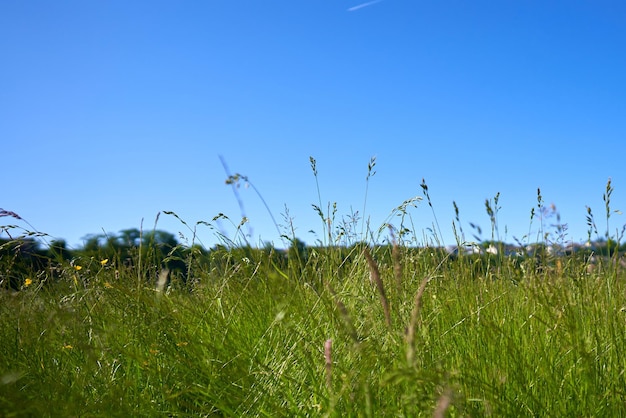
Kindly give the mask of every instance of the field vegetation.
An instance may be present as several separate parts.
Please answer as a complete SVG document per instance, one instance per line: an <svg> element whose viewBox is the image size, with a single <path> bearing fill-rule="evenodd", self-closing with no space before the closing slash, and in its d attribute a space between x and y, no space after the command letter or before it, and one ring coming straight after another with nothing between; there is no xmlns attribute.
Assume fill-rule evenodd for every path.
<svg viewBox="0 0 626 418"><path fill-rule="evenodd" d="M491 239L470 244L464 238L458 212L454 222L458 244L454 252L439 246L437 223L424 243L424 232L411 229L411 207L420 204L432 205L426 183L422 183L423 196L408 199L395 209L386 223L373 231L364 219L337 222L336 206L315 204L323 230L319 244L307 246L290 233L288 218L283 230L289 249L250 246L241 230L246 221L233 224L239 238L231 240L216 232L222 243L206 250L195 239L195 228L180 220L189 235L176 237L160 230L129 229L116 236L93 236L81 249L69 249L59 240L42 249L36 244L47 235L10 225L1 227L7 237L0 245L0 415L8 417L185 416L431 416L435 417L490 416L626 416L626 285L619 231L609 235L611 181L605 191L607 234L599 238L591 210L587 219L593 246L568 247L559 225L543 229L534 244L505 245L497 240L498 196L484 203L491 222ZM531 223L546 212L540 192L531 213ZM18 223L22 220L17 213L2 209L2 218ZM249 179L239 175L229 178L231 184ZM368 166L368 181L373 172L374 160Z"/></svg>

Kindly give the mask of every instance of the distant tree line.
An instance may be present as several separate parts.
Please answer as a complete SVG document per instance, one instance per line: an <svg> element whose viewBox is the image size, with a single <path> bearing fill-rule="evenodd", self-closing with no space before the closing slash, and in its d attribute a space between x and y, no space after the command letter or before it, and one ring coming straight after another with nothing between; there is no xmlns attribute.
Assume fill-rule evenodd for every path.
<svg viewBox="0 0 626 418"><path fill-rule="evenodd" d="M149 281L158 276L163 270L167 270L170 281L185 285L188 281L209 271L226 274L232 269L256 262L264 258L279 271L294 273L296 269L289 270L289 264L303 266L307 263L308 257L306 245L296 238L288 250L275 249L270 243L260 250L249 246L229 247L218 244L208 250L199 245L185 246L178 242L175 235L162 230L144 231L133 228L122 230L116 234L95 234L87 236L82 247L75 249L69 248L64 240L53 240L45 247L36 239L28 236L15 239L0 239L0 289L19 289L26 278L38 274L51 283L60 278L65 268L79 266L86 263L106 263L125 273L133 272L134 277L143 276L145 280Z"/></svg>
<svg viewBox="0 0 626 418"><path fill-rule="evenodd" d="M133 228L123 230L116 234L88 235L82 247L75 249L69 248L64 240L51 241L45 248L35 238L0 239L0 289L19 289L27 278L38 275L39 280L53 283L67 274L68 268L90 263L96 265L105 262L120 272L122 277L139 277L147 283L153 282L163 271L167 271L169 283L180 286L193 285L198 278L210 276L225 277L235 272L244 274L237 277L254 277L260 268L269 275L308 281L315 287L322 286L317 280L319 269L334 265L334 274L339 280L351 273L354 260L362 256L363 249L369 244L357 242L349 246L309 246L295 237L286 250L276 248L269 243L262 247L216 245L208 250L199 245L187 246L181 244L173 234L162 230L144 231ZM435 258L444 262L452 262L462 257L474 273L480 275L500 265L504 257L529 260L533 260L537 264L549 264L554 257L575 254L580 257L594 255L608 257L616 256L626 251L626 245L610 240L599 240L588 246L579 246L555 252L549 251L545 244L536 244L531 248L511 245L493 241L480 243L480 251L475 254L441 248L415 248L401 247L403 263L414 264L408 268L420 269L424 257ZM398 248L391 244L376 247L375 255L377 262L384 266L398 266Z"/></svg>

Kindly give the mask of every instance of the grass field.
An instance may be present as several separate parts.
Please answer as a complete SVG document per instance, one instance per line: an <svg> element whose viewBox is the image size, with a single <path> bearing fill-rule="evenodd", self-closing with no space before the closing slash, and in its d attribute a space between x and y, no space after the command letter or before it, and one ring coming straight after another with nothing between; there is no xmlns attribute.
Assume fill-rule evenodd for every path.
<svg viewBox="0 0 626 418"><path fill-rule="evenodd" d="M391 238L388 245L318 246L292 252L281 262L274 251L237 247L215 252L207 259L190 258L192 276L185 282L160 280L155 261L137 251L132 263L85 254L60 265L53 274L46 270L26 272L17 291L0 290L0 415L5 417L278 416L475 416L513 417L526 416L626 416L626 286L616 251L592 265L588 254L463 254L451 255L438 247L402 245Z"/></svg>

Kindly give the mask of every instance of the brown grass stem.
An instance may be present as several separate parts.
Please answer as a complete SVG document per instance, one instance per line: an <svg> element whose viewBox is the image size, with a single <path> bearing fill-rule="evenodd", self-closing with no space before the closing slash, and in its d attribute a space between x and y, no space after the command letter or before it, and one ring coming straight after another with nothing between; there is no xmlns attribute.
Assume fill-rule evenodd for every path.
<svg viewBox="0 0 626 418"><path fill-rule="evenodd" d="M413 309L411 313L410 322L407 332L406 338L407 342L407 361L409 365L413 364L415 351L415 336L416 328L421 325L420 316L423 295L427 285L431 278L428 276L423 279L415 296Z"/></svg>
<svg viewBox="0 0 626 418"><path fill-rule="evenodd" d="M443 418L446 416L446 412L449 408L452 403L453 397L453 393L451 389L447 388L441 395L438 400L436 407L433 413L433 418Z"/></svg>
<svg viewBox="0 0 626 418"><path fill-rule="evenodd" d="M330 391L332 388L332 339L327 339L324 344L325 372L326 370L326 383Z"/></svg>
<svg viewBox="0 0 626 418"><path fill-rule="evenodd" d="M364 255L368 263L370 271L370 280L376 284L380 297L381 303L384 313L386 322L389 328L391 325L391 314L390 307L379 271L378 267L376 263L373 259L367 246L364 250Z"/></svg>

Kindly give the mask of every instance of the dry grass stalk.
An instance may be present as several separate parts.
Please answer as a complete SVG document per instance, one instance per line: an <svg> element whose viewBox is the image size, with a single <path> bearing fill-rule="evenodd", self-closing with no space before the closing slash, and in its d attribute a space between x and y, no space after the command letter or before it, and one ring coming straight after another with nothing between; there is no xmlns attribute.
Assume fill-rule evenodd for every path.
<svg viewBox="0 0 626 418"><path fill-rule="evenodd" d="M326 375L326 381L329 391L332 387L332 341L333 340L329 339L325 341L324 346L325 367Z"/></svg>
<svg viewBox="0 0 626 418"><path fill-rule="evenodd" d="M385 317L386 322L389 327L391 327L391 316L390 307L383 284L379 271L378 267L376 263L373 259L367 246L364 250L364 254L369 266L370 272L370 280L376 284L379 294Z"/></svg>
<svg viewBox="0 0 626 418"><path fill-rule="evenodd" d="M433 413L433 418L445 418L446 412L450 406L452 402L453 393L451 389L447 388L442 394L438 400L437 405Z"/></svg>
<svg viewBox="0 0 626 418"><path fill-rule="evenodd" d="M407 360L408 364L413 364L415 349L415 336L416 328L422 323L419 319L421 310L423 294L427 285L431 278L428 276L423 279L419 288L415 296L413 309L411 313L410 323L407 332Z"/></svg>

